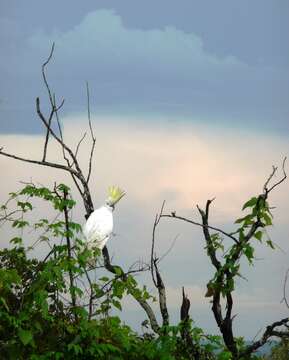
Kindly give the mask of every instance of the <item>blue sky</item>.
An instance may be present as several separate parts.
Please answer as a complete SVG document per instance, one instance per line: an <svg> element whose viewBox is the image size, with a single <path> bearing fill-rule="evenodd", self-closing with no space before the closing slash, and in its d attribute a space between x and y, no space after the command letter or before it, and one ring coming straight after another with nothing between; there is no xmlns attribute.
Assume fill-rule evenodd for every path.
<svg viewBox="0 0 289 360"><path fill-rule="evenodd" d="M166 199L168 208L197 219L196 204L204 204L207 198L217 197L212 217L214 224L232 229L233 220L240 215L240 208L248 197L258 194L273 164L280 165L282 157L289 154L289 42L289 2L284 0L203 1L150 1L106 0L78 2L58 1L41 2L33 0L27 1L2 1L0 5L0 144L8 151L34 157L43 146L42 128L35 113L35 97L40 96L44 105L47 100L41 77L41 65L48 56L52 42L56 44L54 56L48 69L48 78L57 98L66 100L61 116L66 140L75 147L81 134L87 129L85 82L90 81L92 117L97 139L93 194L96 206L101 205L108 185L118 183L128 192L116 214L116 236L110 241L109 248L116 260L127 267L137 259L148 257L152 222L162 200ZM258 264L253 268L244 263L244 274L250 281L238 281L236 320L237 334L252 337L263 327L286 313L285 307L280 303L283 277L288 265L288 234L289 192L287 182L273 197L272 202L276 207L275 226L269 233L281 249L273 253L257 246ZM178 316L180 286L185 285L192 300L192 316L209 331L216 331L209 304L203 296L212 271L204 253L202 233L177 224L163 225L159 237L159 253L165 252L176 234L180 234L179 240L162 267L169 291L169 300L174 319ZM6 170L1 179L0 197L4 202L7 193L18 188L20 179L53 185L54 181L70 181L60 173L0 158L0 166ZM144 314L128 300L126 320L136 326L136 319L143 320ZM88 144L84 144L80 156L84 165L89 151ZM48 153L51 158L58 158L56 146L51 146ZM80 205L76 218L82 223L83 210Z"/></svg>

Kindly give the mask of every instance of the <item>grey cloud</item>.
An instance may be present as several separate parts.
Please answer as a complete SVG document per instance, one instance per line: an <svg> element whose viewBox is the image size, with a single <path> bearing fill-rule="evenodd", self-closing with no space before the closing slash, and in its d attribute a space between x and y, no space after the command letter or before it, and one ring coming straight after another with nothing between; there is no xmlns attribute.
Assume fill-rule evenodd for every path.
<svg viewBox="0 0 289 360"><path fill-rule="evenodd" d="M289 31L288 12L288 1L267 0L266 3L262 0L235 2L228 0L220 0L216 3L209 0L182 1L148 0L144 2L136 2L129 0L105 0L78 2L73 3L65 1L52 0L47 3L41 3L36 0L30 0L28 5L20 0L11 2L3 0L1 4L1 13L12 19L26 36L41 28L47 31L56 28L62 31L67 31L80 22L87 13L102 9L113 9L121 16L126 27L136 29L162 29L167 26L173 26L188 33L194 32L204 39L206 49L219 55L232 54L252 64L259 64L287 66L289 57L287 42L287 35Z"/></svg>
<svg viewBox="0 0 289 360"><path fill-rule="evenodd" d="M89 80L93 94L93 102L96 111L115 113L155 113L207 122L231 125L233 122L240 126L253 126L288 131L287 119L289 112L287 101L287 95L289 91L289 82L288 69L257 66L250 66L231 55L216 55L207 50L201 37L192 32L188 33L173 26L156 29L141 30L127 27L120 16L111 10L98 10L85 16L79 24L67 31L54 30L50 31L40 30L28 38L18 60L14 56L11 65L6 58L6 64L8 89L2 88L0 95L9 97L10 106L22 111L26 119L37 94L43 95L43 87L39 71L39 64L47 57L52 41L56 42L55 56L49 67L49 76L53 88L60 94L67 98L66 111L79 110L85 106L84 81ZM2 131L7 131L10 125L6 122L5 126L1 125ZM28 129L32 128L32 119L29 123ZM17 124L21 123L12 116Z"/></svg>

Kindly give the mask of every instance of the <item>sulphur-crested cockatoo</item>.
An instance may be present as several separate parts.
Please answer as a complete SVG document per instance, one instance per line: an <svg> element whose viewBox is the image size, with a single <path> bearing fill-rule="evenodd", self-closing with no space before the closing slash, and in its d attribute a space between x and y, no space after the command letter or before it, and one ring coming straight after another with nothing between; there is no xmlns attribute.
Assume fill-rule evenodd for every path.
<svg viewBox="0 0 289 360"><path fill-rule="evenodd" d="M113 186L108 188L108 197L105 202L105 205L93 211L87 220L83 228L83 232L85 239L86 245L89 250L98 249L102 250L105 245L110 237L112 233L113 229L113 212L115 205L126 193L118 187Z"/></svg>

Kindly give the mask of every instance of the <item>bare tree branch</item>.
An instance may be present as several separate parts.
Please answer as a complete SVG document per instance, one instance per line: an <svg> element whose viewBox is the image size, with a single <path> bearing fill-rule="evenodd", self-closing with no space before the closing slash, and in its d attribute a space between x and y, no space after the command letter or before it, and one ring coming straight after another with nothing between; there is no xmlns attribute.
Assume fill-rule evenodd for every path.
<svg viewBox="0 0 289 360"><path fill-rule="evenodd" d="M46 78L45 69L46 65L49 63L52 58L54 50L55 44L53 43L50 54L49 55L47 60L43 63L42 68L42 74L43 78L48 94L51 106L51 110L48 121L48 127L46 133L45 144L44 142L43 156L42 161L45 161L47 152L47 147L49 138L49 134L50 134L49 130L51 126L51 122L55 111L55 107L51 92Z"/></svg>
<svg viewBox="0 0 289 360"><path fill-rule="evenodd" d="M159 223L165 205L165 201L163 201L160 212L160 215L156 214L156 215L153 227L152 236L151 256L151 273L153 282L156 288L157 288L157 282L154 273L155 269L154 262L155 255L154 254L155 238L155 234L156 228Z"/></svg>
<svg viewBox="0 0 289 360"><path fill-rule="evenodd" d="M288 268L285 275L283 286L283 297L281 301L282 302L284 301L288 309L289 307L289 305L286 294L286 288L289 275L289 268Z"/></svg>
<svg viewBox="0 0 289 360"><path fill-rule="evenodd" d="M289 338L289 331L285 332L276 330L277 327L284 326L288 326L289 324L289 317L288 317L278 321L277 321L266 327L266 329L261 339L246 347L246 349L239 354L239 358L244 358L246 357L255 351L266 343L270 337L275 336L282 338L283 337Z"/></svg>
<svg viewBox="0 0 289 360"><path fill-rule="evenodd" d="M189 318L190 301L186 294L185 295L184 287L182 287L182 302L180 314L180 319L182 322L186 322Z"/></svg>
<svg viewBox="0 0 289 360"><path fill-rule="evenodd" d="M220 269L221 265L220 261L217 258L215 249L212 243L211 236L208 230L213 228L208 225L209 210L210 204L211 204L213 200L207 200L206 207L206 211L204 212L197 204L197 207L202 219L202 224L199 225L203 227L203 233L207 244L207 248L208 254L214 267L218 270ZM212 229L216 230L215 228Z"/></svg>
<svg viewBox="0 0 289 360"><path fill-rule="evenodd" d="M66 228L65 234L67 245L67 250L68 258L70 262L69 267L73 264L71 264L72 256L72 245L70 240L69 229L69 223L68 210L66 204L64 206L65 230ZM74 289L74 283L73 274L71 268L69 268L68 273L69 273L70 285L70 291L72 303L72 305L75 309L76 305L76 297ZM63 197L64 202L66 202L67 198L67 192L64 188ZM57 194L56 188L55 190L56 194ZM62 199L62 197L58 195L61 199Z"/></svg>
<svg viewBox="0 0 289 360"><path fill-rule="evenodd" d="M284 157L282 164L283 177L269 188L268 189L268 185L271 180L275 174L278 168L274 166L273 165L273 170L267 181L265 183L263 188L266 195L268 195L272 190L283 182L284 182L287 177L286 171L285 170L285 166L287 158L288 157Z"/></svg>
<svg viewBox="0 0 289 360"><path fill-rule="evenodd" d="M167 307L166 294L166 289L158 268L158 259L154 253L155 241L155 235L156 229L161 219L165 203L165 201L163 201L161 208L160 213L156 215L153 227L152 239L151 256L151 273L153 282L158 291L159 299L159 304L163 322L164 327L165 326L169 325L169 315Z"/></svg>
<svg viewBox="0 0 289 360"><path fill-rule="evenodd" d="M29 159L18 156L5 152L2 150L3 148L0 149L0 154L4 156L8 157L25 162L26 162L39 165L51 167L67 171L76 176L77 178L78 174L77 171L66 166L61 164L48 162L46 161L42 161Z"/></svg>
<svg viewBox="0 0 289 360"><path fill-rule="evenodd" d="M62 146L65 151L67 151L73 162L75 167L76 172L75 170L73 173L80 181L82 185L83 189L82 193L82 197L87 213L88 217L93 210L93 205L90 193L87 182L83 174L77 159L72 151L55 133L49 126L46 119L45 118L40 109L40 101L38 97L36 100L36 107L39 117L55 140ZM70 169L67 166L66 169ZM71 171L67 170L68 171L71 173Z"/></svg>
<svg viewBox="0 0 289 360"><path fill-rule="evenodd" d="M42 74L43 78L48 94L51 106L53 107L54 106L53 99L48 82L46 78L45 69L45 68L49 63L53 56L55 45L55 43L53 42L50 53L46 61L43 63L42 68Z"/></svg>
<svg viewBox="0 0 289 360"><path fill-rule="evenodd" d="M202 224L187 218L180 216L176 215L176 213L171 213L173 214L162 214L162 217L167 218L174 218L191 224L202 227L205 226ZM232 234L228 233L221 229L210 225L207 225L207 228L218 232L230 238L236 243L238 243L238 241Z"/></svg>
<svg viewBox="0 0 289 360"><path fill-rule="evenodd" d="M154 332L158 334L160 333L160 326L159 326L155 315L151 307L146 300L138 296L135 296L132 292L131 294L134 298L144 310L146 313L149 319L151 327ZM105 245L102 251L102 252L104 260L104 265L106 269L107 270L112 273L118 275L119 271L124 277L125 274L123 270L118 266L112 265L110 259L109 253L107 248Z"/></svg>
<svg viewBox="0 0 289 360"><path fill-rule="evenodd" d="M73 156L77 157L80 146L82 142L85 138L87 133L85 132L79 141L76 148L75 155Z"/></svg>
<svg viewBox="0 0 289 360"><path fill-rule="evenodd" d="M86 83L87 97L87 102L88 120L89 126L92 142L91 150L89 160L89 168L86 182L89 183L90 178L92 169L92 161L95 148L96 140L92 127L90 109L90 95L88 82Z"/></svg>

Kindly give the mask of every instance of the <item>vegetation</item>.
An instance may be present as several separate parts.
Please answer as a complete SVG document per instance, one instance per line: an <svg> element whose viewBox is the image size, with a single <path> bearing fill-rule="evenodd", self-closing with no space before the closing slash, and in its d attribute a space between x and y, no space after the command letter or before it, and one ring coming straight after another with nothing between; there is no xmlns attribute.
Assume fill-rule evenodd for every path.
<svg viewBox="0 0 289 360"><path fill-rule="evenodd" d="M209 225L209 211L213 200L208 200L204 209L198 206L201 222L179 216L175 211L167 215L164 211L164 204L154 220L150 264L138 264L126 271L111 262L107 246L100 250L87 250L81 234L81 226L73 220L72 211L76 204L69 186L57 183L52 189L30 183L25 185L23 189L11 194L7 202L1 208L0 223L8 223L20 233L10 240L10 247L0 250L0 344L1 356L5 359L207 359L230 360L257 358L253 353L275 336L283 340L272 351L271 359L285 359L288 353L289 317L278 320L268 326L259 340L249 344L234 336L232 311L236 277L241 276L240 260L245 257L251 265L255 261L254 249L257 242L274 249L273 243L265 234L265 229L273 224L269 196L286 178L284 158L282 179L272 184L277 168L273 170L264 185L262 193L248 200L242 208L247 213L235 221L235 230L230 233ZM207 297L211 298L213 314L220 331L218 336L209 335L195 325L189 314L190 304L184 288L179 325L171 325L166 299L166 288L159 269L160 261L155 252L156 230L160 222L166 220L187 222L202 229L207 254L214 269L214 275L207 285ZM65 143L58 116L59 111L63 104L57 106L45 76L45 68L53 55L53 50L41 69L51 107L48 118L42 113L39 99L35 100L39 118L47 129L41 160L25 158L0 150L0 155L29 163L56 168L69 173L82 199L87 218L94 209L89 186L95 142L90 116L89 99L89 90L87 85L88 121L92 143L88 164L88 173L84 174L77 158L78 150L84 137L79 142L75 152ZM118 317L111 315L111 309L115 308L121 311L123 296L133 296L148 318L143 324L148 330L141 336L122 323ZM157 293L156 299L145 288L137 283L134 274L149 270ZM46 160L50 137L61 146L64 163L53 163ZM34 200L45 202L54 209L55 219L39 218L34 211ZM152 301L157 301L160 309L161 324L151 306ZM59 131L53 130L52 122L55 118ZM91 258L97 258L96 266L91 267ZM225 246L224 237L229 238L230 244ZM284 289L284 303L288 305ZM49 250L44 254L45 245Z"/></svg>

